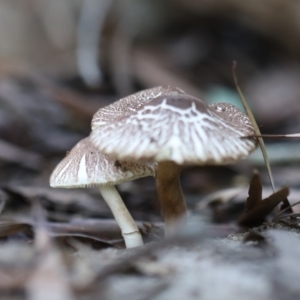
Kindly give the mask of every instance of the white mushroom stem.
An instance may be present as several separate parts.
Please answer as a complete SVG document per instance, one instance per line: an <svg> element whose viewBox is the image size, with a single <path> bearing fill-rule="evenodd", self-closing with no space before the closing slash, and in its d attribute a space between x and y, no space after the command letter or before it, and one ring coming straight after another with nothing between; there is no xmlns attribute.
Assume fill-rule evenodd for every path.
<svg viewBox="0 0 300 300"><path fill-rule="evenodd" d="M163 162L159 162L156 172L156 185L159 199L165 223L166 229L166 235L172 233L173 226L187 216L187 211L185 202L181 187L180 180L180 174L182 167L171 161L167 161Z"/></svg>
<svg viewBox="0 0 300 300"><path fill-rule="evenodd" d="M114 216L114 217L120 228L125 242L126 248L131 248L141 246L143 245L142 237L136 224L125 205L123 201L118 192L114 186L100 186L99 190L103 198L106 202L110 208Z"/></svg>

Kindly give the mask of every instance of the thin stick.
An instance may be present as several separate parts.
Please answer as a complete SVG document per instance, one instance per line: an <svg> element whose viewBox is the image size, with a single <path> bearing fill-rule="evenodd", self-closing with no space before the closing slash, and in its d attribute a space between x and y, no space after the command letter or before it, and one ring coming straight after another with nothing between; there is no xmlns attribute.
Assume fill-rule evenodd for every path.
<svg viewBox="0 0 300 300"><path fill-rule="evenodd" d="M92 87L98 87L101 83L103 76L102 71L98 64L99 50L99 46L101 35L108 12L111 6L112 1L110 0L101 1L97 0L84 0L82 3L82 7L80 11L77 33L77 64L79 72L86 84Z"/></svg>
<svg viewBox="0 0 300 300"><path fill-rule="evenodd" d="M253 137L270 138L300 138L300 133L295 133L297 134L288 134L284 135L282 134L276 135L268 134L254 135L248 137Z"/></svg>
<svg viewBox="0 0 300 300"><path fill-rule="evenodd" d="M300 201L299 201L295 203L294 203L291 205L287 207L281 211L274 217L272 221L274 222L278 221L282 216L283 218L283 213L287 211L287 210L292 208L292 207L297 205L300 204Z"/></svg>
<svg viewBox="0 0 300 300"><path fill-rule="evenodd" d="M257 136L261 136L261 133L254 117L250 108L247 103L246 99L245 99L239 86L237 80L236 71L237 67L237 63L233 61L233 69L232 67L234 81L240 98L245 109L254 128L254 130ZM275 187L271 169L268 158L265 145L263 139L260 137L258 137L258 140L263 156L268 172L268 173L273 191L274 193L275 191Z"/></svg>

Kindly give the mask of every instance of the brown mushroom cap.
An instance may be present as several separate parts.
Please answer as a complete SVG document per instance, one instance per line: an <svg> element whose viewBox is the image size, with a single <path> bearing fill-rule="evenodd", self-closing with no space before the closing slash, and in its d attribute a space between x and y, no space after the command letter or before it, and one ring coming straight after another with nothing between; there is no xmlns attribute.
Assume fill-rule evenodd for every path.
<svg viewBox="0 0 300 300"><path fill-rule="evenodd" d="M160 86L149 89L146 89L121 99L109 105L98 110L94 115L91 124L92 131L98 127L105 125L115 121L119 119L130 115L137 111L138 108L150 102L154 99L163 95L180 94L185 94L185 92L177 87L169 86Z"/></svg>
<svg viewBox="0 0 300 300"><path fill-rule="evenodd" d="M232 105L223 103L209 106L204 101L188 95L176 93L157 97L136 109L132 113L117 118L106 116L107 120L92 132L91 139L95 146L103 152L123 160L135 160L172 161L178 164L229 164L246 157L256 148L257 142L252 139L241 139L241 137L254 134L254 130L248 117Z"/></svg>
<svg viewBox="0 0 300 300"><path fill-rule="evenodd" d="M115 185L124 182L147 176L154 176L156 164L154 163L148 163L144 164L128 162L121 162L107 155L101 153L98 149L94 147L89 138L85 138L76 144L74 148L69 153L57 166L52 173L50 179L50 187L71 188L87 187L105 185Z"/></svg>

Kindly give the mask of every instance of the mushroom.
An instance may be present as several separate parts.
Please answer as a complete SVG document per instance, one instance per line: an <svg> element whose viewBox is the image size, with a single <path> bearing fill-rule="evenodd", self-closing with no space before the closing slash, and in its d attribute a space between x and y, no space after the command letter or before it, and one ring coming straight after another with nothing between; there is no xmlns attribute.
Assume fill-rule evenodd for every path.
<svg viewBox="0 0 300 300"><path fill-rule="evenodd" d="M94 147L89 138L85 138L76 144L75 146L61 162L57 166L52 173L50 179L50 186L57 188L81 188L98 186L102 196L110 208L121 230L127 248L135 247L143 245L143 241L137 226L126 207L114 185L124 182L147 176L154 176L155 168L155 163L146 163L146 164L126 162L122 162L100 152Z"/></svg>
<svg viewBox="0 0 300 300"><path fill-rule="evenodd" d="M248 117L242 112L231 104L221 103L209 105L199 99L183 93L168 93L157 97L133 110L131 114L127 113L122 117L120 112L119 117L110 116L114 110L107 110L105 122L98 122L97 127L91 132L91 141L99 150L123 160L140 161L155 161L159 163L156 172L156 182L159 198L167 229L180 219L186 216L186 207L180 184L180 173L184 165L221 165L233 163L247 156L257 147L256 139L242 139L241 137L254 135L254 129Z"/></svg>

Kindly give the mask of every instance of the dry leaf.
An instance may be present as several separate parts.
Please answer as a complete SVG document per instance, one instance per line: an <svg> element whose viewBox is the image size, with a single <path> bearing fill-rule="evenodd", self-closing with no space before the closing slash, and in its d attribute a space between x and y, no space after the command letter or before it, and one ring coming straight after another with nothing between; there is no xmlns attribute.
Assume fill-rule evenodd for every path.
<svg viewBox="0 0 300 300"><path fill-rule="evenodd" d="M271 213L274 208L281 202L285 202L289 193L289 189L286 187L279 190L263 200L261 198L262 192L262 188L260 179L259 174L255 173L251 181L249 189L249 197L247 198L245 211L239 219L238 222L239 225L249 227L261 225L266 219L266 216Z"/></svg>

